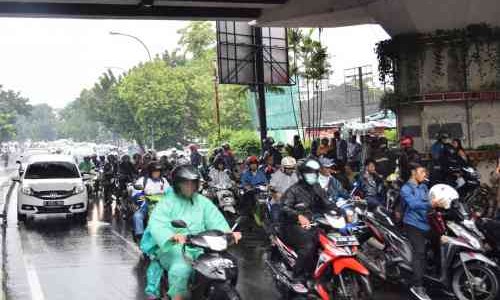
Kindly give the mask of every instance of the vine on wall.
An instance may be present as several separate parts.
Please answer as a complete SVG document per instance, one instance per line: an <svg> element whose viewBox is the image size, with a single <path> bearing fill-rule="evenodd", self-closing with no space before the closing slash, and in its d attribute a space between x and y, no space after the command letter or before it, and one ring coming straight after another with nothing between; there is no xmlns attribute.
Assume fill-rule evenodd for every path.
<svg viewBox="0 0 500 300"><path fill-rule="evenodd" d="M488 74L482 67L485 64L490 64L491 68L496 70L498 75L500 72L500 55L500 28L491 26L487 24L474 24L462 29L442 30L438 30L432 33L415 33L399 35L392 38L378 43L375 50L379 61L379 71L380 81L385 84L390 84L399 83L400 67L404 59L417 60L413 62L406 62L407 66L415 66L423 62L419 61L424 50L432 47L433 55L435 64L432 72L434 77L439 78L444 75L444 48L456 49L456 52L452 52L454 55L458 53L463 54L458 58L463 66L460 70L464 72L463 77L464 86L467 86L467 73L471 63L477 64L482 83ZM500 79L497 79L497 85L500 85ZM485 51L487 55L480 55ZM398 85L394 86L398 91Z"/></svg>

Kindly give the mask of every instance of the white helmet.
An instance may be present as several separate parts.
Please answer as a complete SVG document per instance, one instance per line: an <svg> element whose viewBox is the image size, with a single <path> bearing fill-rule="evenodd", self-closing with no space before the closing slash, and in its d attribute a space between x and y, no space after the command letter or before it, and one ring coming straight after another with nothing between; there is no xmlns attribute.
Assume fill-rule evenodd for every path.
<svg viewBox="0 0 500 300"><path fill-rule="evenodd" d="M435 184L429 191L429 199L433 199L434 198L438 199L442 199L445 203L443 208L448 209L450 208L452 200L453 201L459 199L459 195L457 191L452 187L448 185L444 184Z"/></svg>
<svg viewBox="0 0 500 300"><path fill-rule="evenodd" d="M281 161L281 165L285 168L295 168L296 164L296 162L295 158L290 156L285 156Z"/></svg>

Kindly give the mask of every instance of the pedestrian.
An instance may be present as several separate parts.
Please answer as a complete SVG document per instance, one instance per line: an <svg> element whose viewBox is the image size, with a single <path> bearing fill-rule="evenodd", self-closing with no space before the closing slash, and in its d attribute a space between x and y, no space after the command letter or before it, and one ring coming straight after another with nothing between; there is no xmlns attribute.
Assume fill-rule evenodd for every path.
<svg viewBox="0 0 500 300"><path fill-rule="evenodd" d="M336 151L337 163L341 163L345 164L347 160L347 144L346 140L342 139L340 131L336 131L334 134L336 146Z"/></svg>
<svg viewBox="0 0 500 300"><path fill-rule="evenodd" d="M365 169L363 173L360 177L360 185L362 192L363 190L364 197L367 202L369 209L374 208L380 205L383 205L385 201L384 196L384 183L382 177L377 173L376 168L376 162L372 159L368 159L365 163Z"/></svg>
<svg viewBox="0 0 500 300"><path fill-rule="evenodd" d="M348 158L347 162L353 167L354 171L358 172L361 164L361 159L362 145L357 142L357 138L356 135L351 135L349 140L347 152L347 158Z"/></svg>
<svg viewBox="0 0 500 300"><path fill-rule="evenodd" d="M299 160L305 157L305 151L304 146L303 146L299 135L295 135L293 139L293 143L291 156L295 158L297 160Z"/></svg>
<svg viewBox="0 0 500 300"><path fill-rule="evenodd" d="M401 138L400 142L401 154L399 160L399 164L401 175L402 180L405 182L409 180L411 174L410 167L410 163L416 163L420 164L421 162L420 154L414 149L414 142L412 136L405 136Z"/></svg>

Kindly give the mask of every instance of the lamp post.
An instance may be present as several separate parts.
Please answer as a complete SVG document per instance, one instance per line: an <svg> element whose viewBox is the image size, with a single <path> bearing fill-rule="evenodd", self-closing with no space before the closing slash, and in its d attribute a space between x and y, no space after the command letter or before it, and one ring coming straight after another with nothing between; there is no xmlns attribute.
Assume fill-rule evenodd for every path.
<svg viewBox="0 0 500 300"><path fill-rule="evenodd" d="M109 34L112 35L119 35L131 38L137 41L143 46L147 53L149 60L152 61L151 55L149 50L145 43L142 40L135 36L129 34L112 31L110 31Z"/></svg>

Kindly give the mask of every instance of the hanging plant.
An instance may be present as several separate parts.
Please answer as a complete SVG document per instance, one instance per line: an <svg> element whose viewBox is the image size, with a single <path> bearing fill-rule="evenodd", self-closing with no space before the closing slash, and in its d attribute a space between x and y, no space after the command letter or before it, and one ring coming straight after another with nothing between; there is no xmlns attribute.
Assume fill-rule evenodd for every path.
<svg viewBox="0 0 500 300"><path fill-rule="evenodd" d="M443 64L442 53L443 47L456 47L461 49L464 54L464 65L468 68L471 62L477 63L482 74L481 65L484 63L490 63L493 68L497 65L497 56L493 52L488 50L488 57L483 62L481 56L481 46L486 45L489 50L492 44L497 44L500 40L500 28L491 26L483 23L470 25L462 29L438 30L432 33L420 34L422 33L405 34L396 36L391 39L379 42L376 46L375 50L378 58L379 66L379 74L381 83L393 83L398 81L399 73L399 66L402 53L420 53L430 46L434 47L434 58L436 62L433 72L436 76L442 75L443 69Z"/></svg>

